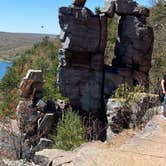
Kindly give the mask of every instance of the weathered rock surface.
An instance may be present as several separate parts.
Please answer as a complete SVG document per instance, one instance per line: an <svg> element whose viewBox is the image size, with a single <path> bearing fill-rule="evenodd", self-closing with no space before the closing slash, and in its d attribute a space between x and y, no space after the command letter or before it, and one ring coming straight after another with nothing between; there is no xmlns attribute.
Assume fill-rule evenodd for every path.
<svg viewBox="0 0 166 166"><path fill-rule="evenodd" d="M45 139L56 126L58 122L58 121L61 117L59 115L61 110L57 110L56 108L55 101L51 100L46 101L45 103L41 98L43 97L40 95L43 91L42 87L43 81L43 76L41 71L39 70L28 70L28 71L20 86L21 93L22 99L19 103L16 109L16 115L20 133L20 144L15 144L20 148L18 152L19 152L20 155L16 158L18 159L22 158L25 159L30 160L33 156L35 152L41 150L45 148L49 148L52 144L52 140Z"/></svg>
<svg viewBox="0 0 166 166"><path fill-rule="evenodd" d="M116 0L112 1L106 1L107 8L109 9L105 10L106 15L109 15L110 10L120 16L118 31L118 37L115 48L115 56L112 63L112 66L107 66L105 70L105 82L104 86L105 90L104 91L105 95L109 95L121 84L127 83L132 87L138 85L144 86L146 90L148 90L149 84L149 71L151 67L151 58L152 54L154 37L152 28L146 25L146 19L149 15L149 9L138 5L137 3L131 0Z"/></svg>
<svg viewBox="0 0 166 166"><path fill-rule="evenodd" d="M115 13L121 16L122 15L136 15L134 16L142 15L148 17L149 15L149 9L145 8L146 7L141 6L136 2L132 0L105 0L105 5L103 10L101 11L103 12L107 14L108 14L107 16L109 17L113 16L113 14L109 15L110 14L108 13Z"/></svg>
<svg viewBox="0 0 166 166"><path fill-rule="evenodd" d="M30 69L30 71L29 69L26 75L23 79L20 85L20 89L21 95L22 97L27 98L31 97L32 95L37 98L41 98L43 96L38 96L42 94L43 76L42 71L40 70L34 70Z"/></svg>
<svg viewBox="0 0 166 166"><path fill-rule="evenodd" d="M103 110L104 99L108 99L113 94L115 89L121 84L127 83L131 87L138 85L143 86L148 92L149 80L149 71L151 67L151 59L153 44L153 32L152 28L146 25L146 19L149 15L149 10L146 8L139 5L132 0L115 0L111 1L106 1L106 5L102 12L102 15L95 15L92 11L85 7L84 8L85 1L74 1L72 6L66 7L61 7L59 10L59 22L61 29L60 39L63 47L59 51L59 65L58 69L57 82L60 92L63 96L68 97L72 107L76 110L79 110L83 112L88 112L94 114L95 118L99 118L101 116L105 117L105 112L100 110ZM111 66L104 66L104 54L106 45L107 29L107 19L114 16L114 14L118 14L120 18L118 29L118 37L115 48L115 55ZM103 122L105 123L106 119L102 118ZM95 115L100 114L98 117Z"/></svg>
<svg viewBox="0 0 166 166"><path fill-rule="evenodd" d="M149 15L149 9L141 6L132 0L112 0L114 1L105 0L105 7L102 11L103 15L99 16L94 14L87 8L83 7L85 2L86 1L74 1L73 6L65 7L61 7L59 10L59 21L61 29L61 33L60 37L62 44L62 48L59 52L58 87L63 96L69 97L71 105L77 109L79 109L91 112L93 110L98 111L101 107L103 97L107 97L111 95L120 84L125 83L132 87L138 85L144 86L146 90L148 90L149 82L149 71L151 67L151 59L153 44L153 28L146 26L146 19ZM115 55L111 66L104 67L104 53L106 45L107 27L107 17L113 17L115 13L119 15L120 19L118 29L118 37L115 48ZM104 89L104 96L103 96L103 91Z"/></svg>
<svg viewBox="0 0 166 166"><path fill-rule="evenodd" d="M96 111L100 109L101 105L103 80L104 56L104 53L106 45L106 37L107 29L106 31L107 20L105 16L94 15L92 11L87 8L82 8L85 1L74 1L75 5L67 7L61 7L59 10L59 21L61 29L61 33L60 37L62 44L62 49L60 49L59 54L58 83L59 89L63 96L65 96L69 98L70 103L75 109L79 109L87 111ZM81 8L77 8L76 6L81 6Z"/></svg>
<svg viewBox="0 0 166 166"><path fill-rule="evenodd" d="M17 122L14 120L8 120L4 119L0 121L0 158L7 158L14 159L14 160L20 157L20 155L21 143L19 130Z"/></svg>
<svg viewBox="0 0 166 166"><path fill-rule="evenodd" d="M2 166L6 166L6 165L0 158L0 165Z"/></svg>
<svg viewBox="0 0 166 166"><path fill-rule="evenodd" d="M102 40L105 38L106 40L106 17L101 17L92 13L92 11L87 8L78 8L70 6L71 7L61 7L59 10L59 21L61 29L61 33L60 37L62 44L62 48L66 50L70 50L73 54L74 51L76 54L75 56L77 57L77 53L81 52L85 53L84 57L88 57L88 52L92 53L96 53L103 52L105 47L106 41Z"/></svg>
<svg viewBox="0 0 166 166"><path fill-rule="evenodd" d="M3 159L3 163L5 164L0 166L41 166L39 165L35 165L34 163L25 161L23 160L14 160L16 161L13 160Z"/></svg>
<svg viewBox="0 0 166 166"><path fill-rule="evenodd" d="M90 71L87 69L82 70L80 69L70 69L60 68L61 71L59 71L60 75L59 77L60 77L58 84L60 85L59 88L63 96L68 96L69 99L72 107L73 106L76 109L81 109L87 111L94 111L99 109L100 107L101 109L101 103L102 97L101 99L102 79L103 81L102 73L103 75L102 71L97 71L99 72L94 71Z"/></svg>
<svg viewBox="0 0 166 166"><path fill-rule="evenodd" d="M38 124L37 131L39 135L43 136L47 136L49 134L53 127L54 124L55 126L55 120L56 118L54 113L46 113L42 118L38 120Z"/></svg>
<svg viewBox="0 0 166 166"><path fill-rule="evenodd" d="M159 96L157 95L142 93L137 93L139 94L135 94L134 100L130 102L126 108L126 105L125 100L112 98L108 99L108 100L106 103L107 107L106 108L108 125L107 132L107 140L112 139L113 136L120 132L125 128L134 128L140 126L141 124L145 124L152 119L152 117L160 112L160 105Z"/></svg>

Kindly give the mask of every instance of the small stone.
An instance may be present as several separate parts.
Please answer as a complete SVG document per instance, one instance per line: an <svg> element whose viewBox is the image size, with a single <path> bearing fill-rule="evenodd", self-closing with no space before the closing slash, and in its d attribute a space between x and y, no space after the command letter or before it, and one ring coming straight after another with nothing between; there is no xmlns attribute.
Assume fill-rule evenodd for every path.
<svg viewBox="0 0 166 166"><path fill-rule="evenodd" d="M44 149L48 149L51 148L51 147L53 143L51 140L44 138L40 138L40 139L39 143L32 149L36 152L36 151L40 151Z"/></svg>
<svg viewBox="0 0 166 166"><path fill-rule="evenodd" d="M45 109L43 108L47 105L46 104L43 100L39 100L37 104L35 105L40 109Z"/></svg>

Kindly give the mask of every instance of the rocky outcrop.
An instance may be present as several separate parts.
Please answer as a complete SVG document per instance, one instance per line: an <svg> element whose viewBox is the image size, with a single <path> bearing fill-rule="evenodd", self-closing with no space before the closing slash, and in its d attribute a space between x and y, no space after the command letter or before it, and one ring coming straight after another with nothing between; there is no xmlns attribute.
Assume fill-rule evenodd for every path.
<svg viewBox="0 0 166 166"><path fill-rule="evenodd" d="M72 6L66 7L61 7L59 10L59 21L61 29L61 33L60 37L62 44L62 49L59 50L58 84L60 92L70 100L71 104L74 108L90 112L99 110L101 107L104 95L106 98L111 95L120 84L125 83L132 87L138 85L144 86L146 90L148 90L149 82L149 71L151 67L151 59L153 44L153 32L152 28L146 25L146 19L149 15L149 9L139 5L135 2L131 0L118 0L106 1L105 7L102 11L103 14L99 16L92 13L88 8L84 7L86 1L79 1L73 1ZM116 14L120 16L118 31L118 37L115 48L115 55L111 66L104 67L104 53L106 44L107 26L107 18L111 18Z"/></svg>
<svg viewBox="0 0 166 166"><path fill-rule="evenodd" d="M158 165L165 166L166 158L165 160L166 147L165 132L166 128L165 121L160 118L160 116L155 116L147 125L145 129L137 133L131 132L125 132L119 136L115 137L111 142L104 143L98 142L89 143L82 146L76 150L71 152L67 152L58 150L44 150L36 154L38 157L38 162L44 158L48 160L52 161L52 166L57 166L61 165L70 166L139 166L141 165L154 166Z"/></svg>
<svg viewBox="0 0 166 166"><path fill-rule="evenodd" d="M142 93L137 93L136 95L135 93L133 100L131 100L126 106L126 101L123 99L110 98L106 103L107 107L106 108L108 125L107 132L107 140L112 139L112 137L119 133L120 132L125 128L127 129L132 128L139 127L140 125L144 125L149 121L153 118L152 117L160 112L160 105L159 96L157 95Z"/></svg>
<svg viewBox="0 0 166 166"><path fill-rule="evenodd" d="M132 87L138 85L144 86L146 90L148 90L149 84L149 71L151 67L151 59L153 47L153 39L154 41L153 33L153 29L146 25L146 19L149 15L149 9L146 8L139 5L135 2L131 0L114 0L110 2L106 1L107 6L104 11L109 18L114 15L111 13L117 13L120 17L118 31L118 37L115 48L115 56L112 63L112 66L106 68L105 73L105 91L104 91L106 95L113 93L114 89L116 89L119 84L126 83Z"/></svg>
<svg viewBox="0 0 166 166"><path fill-rule="evenodd" d="M21 143L20 134L17 122L16 120L2 119L0 121L0 159L3 158L7 158L12 159L14 160L19 158L20 156Z"/></svg>
<svg viewBox="0 0 166 166"><path fill-rule="evenodd" d="M59 10L59 21L61 29L61 33L60 37L62 44L62 49L59 50L58 83L59 90L63 96L68 97L73 108L91 112L95 112L102 108L101 107L103 82L104 54L106 43L106 31L107 20L105 16L101 16L95 15L92 11L85 7L84 8L85 1L74 0L72 6L66 7L61 7Z"/></svg>
<svg viewBox="0 0 166 166"><path fill-rule="evenodd" d="M60 39L63 47L59 51L59 63L57 79L58 88L62 96L68 97L71 105L76 110L92 114L96 119L100 119L104 125L107 122L104 110L104 99L108 99L114 92L120 84L127 84L132 88L137 85L141 85L148 91L149 79L149 72L151 65L151 57L153 45L153 32L152 28L146 25L146 19L149 15L149 9L146 8L139 5L135 2L131 0L117 0L107 1L101 15L95 15L92 11L85 7L84 7L86 0L80 1L74 0L71 6L65 7L61 7L59 10L59 21L61 29ZM107 19L114 16L114 14L120 15L120 19L118 29L118 37L115 48L115 55L111 66L104 66L104 54L106 45L107 33Z"/></svg>
<svg viewBox="0 0 166 166"><path fill-rule="evenodd" d="M28 70L26 77L23 78L23 80L20 85L20 92L22 99L19 103L16 109L16 115L19 126L20 134L21 145L20 150L20 155L18 159L22 158L25 159L31 159L36 151L42 150L42 149L46 148L50 148L52 144L52 141L45 138L49 135L52 130L56 128L57 123L60 117L61 108L57 106L57 109L55 103L53 100L49 100L45 103L42 99L43 87L42 89L43 81L43 76L42 71L38 70ZM65 104L63 104L64 106L65 108Z"/></svg>

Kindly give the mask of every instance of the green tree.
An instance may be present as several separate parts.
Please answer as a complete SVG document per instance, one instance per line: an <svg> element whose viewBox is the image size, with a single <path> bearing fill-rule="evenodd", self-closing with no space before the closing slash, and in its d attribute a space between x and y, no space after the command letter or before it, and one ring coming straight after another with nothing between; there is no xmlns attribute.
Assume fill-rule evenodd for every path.
<svg viewBox="0 0 166 166"><path fill-rule="evenodd" d="M64 114L62 119L59 123L57 129L57 133L53 136L52 136L54 143L54 144L53 148L67 150L72 150L76 148L85 142L86 142L85 137L85 130L78 115L72 111L70 110Z"/></svg>

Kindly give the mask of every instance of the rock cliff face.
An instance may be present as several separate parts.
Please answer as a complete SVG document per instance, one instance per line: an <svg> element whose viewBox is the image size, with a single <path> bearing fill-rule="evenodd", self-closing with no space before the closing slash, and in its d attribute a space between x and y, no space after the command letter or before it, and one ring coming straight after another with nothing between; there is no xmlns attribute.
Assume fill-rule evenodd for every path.
<svg viewBox="0 0 166 166"><path fill-rule="evenodd" d="M138 5L137 3L131 0L116 0L109 3L109 1L106 2L107 8L106 14L109 18L113 12L120 16L118 31L118 37L115 48L115 55L111 67L106 67L105 78L105 94L109 95L113 90L117 88L118 84L127 83L132 87L138 85L144 86L146 90L148 90L149 82L149 71L151 67L151 58L153 47L153 39L154 41L153 33L153 29L146 25L146 19L149 15L149 9Z"/></svg>
<svg viewBox="0 0 166 166"><path fill-rule="evenodd" d="M59 50L59 57L58 80L58 84L61 94L68 97L72 106L76 109L79 109L91 112L101 109L101 105L103 84L104 57L104 53L106 45L106 32L107 18L104 16L99 16L92 13L92 11L87 8L83 7L85 1L74 1L72 6L66 7L61 7L59 10L59 19L61 31L60 39L62 43L62 49Z"/></svg>
<svg viewBox="0 0 166 166"><path fill-rule="evenodd" d="M147 90L149 84L148 75L151 65L151 57L153 45L153 32L152 28L146 25L146 19L149 15L149 11L147 8L140 6L135 2L131 0L119 0L107 1L102 15L95 15L88 8L84 7L86 1L79 1L75 0L70 7L61 7L59 10L59 21L61 29L61 33L60 37L62 44L62 49L59 50L58 86L61 94L69 98L71 104L74 108L90 112L96 112L101 109L104 95L109 97L119 85L123 83L127 83L132 87L138 84L144 86ZM115 55L111 66L104 67L104 53L106 45L107 29L107 18L115 16L113 15L116 14L120 16L118 31L118 37L115 48Z"/></svg>
<svg viewBox="0 0 166 166"><path fill-rule="evenodd" d="M148 78L151 65L151 59L153 44L153 28L146 26L146 19L149 15L149 9L146 8L139 5L135 2L131 0L117 0L107 1L101 15L95 15L92 11L85 7L84 7L86 0L81 1L77 0L74 0L71 6L65 7L61 7L59 10L59 21L61 29L60 39L63 47L59 51L59 56L58 79L57 81L60 93L64 96L68 97L72 107L76 110L91 113L95 118L100 119L103 123L104 128L106 128L105 124L107 123L106 117L106 113L104 110L104 101L108 99L114 92L117 87L121 84L127 83L132 88L137 85L141 85L148 91L149 82ZM112 17L116 14L120 16L118 31L118 37L116 42L114 59L111 66L104 66L104 55L107 38L107 19ZM97 128L98 127L94 127L96 132Z"/></svg>

